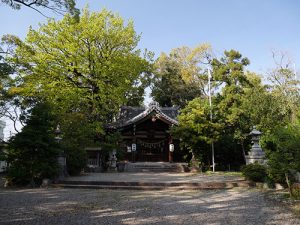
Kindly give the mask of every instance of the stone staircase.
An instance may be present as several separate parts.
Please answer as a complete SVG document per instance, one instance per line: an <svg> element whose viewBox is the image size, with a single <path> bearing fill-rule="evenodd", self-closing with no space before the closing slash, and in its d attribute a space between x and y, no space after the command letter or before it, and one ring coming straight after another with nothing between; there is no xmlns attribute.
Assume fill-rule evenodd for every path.
<svg viewBox="0 0 300 225"><path fill-rule="evenodd" d="M172 191L189 190L202 190L225 189L229 189L237 187L253 187L252 183L247 181L243 181L238 181L216 182L195 183L197 182L125 182L103 181L61 181L57 183L52 185L53 187L60 188L72 188L95 189L111 189L140 190L148 191L155 190L168 190Z"/></svg>
<svg viewBox="0 0 300 225"><path fill-rule="evenodd" d="M187 163L179 163L159 162L141 162L131 163L129 162L125 164L124 172L159 172L159 173L163 172L170 173L174 172L178 173L183 172L188 172L188 168Z"/></svg>

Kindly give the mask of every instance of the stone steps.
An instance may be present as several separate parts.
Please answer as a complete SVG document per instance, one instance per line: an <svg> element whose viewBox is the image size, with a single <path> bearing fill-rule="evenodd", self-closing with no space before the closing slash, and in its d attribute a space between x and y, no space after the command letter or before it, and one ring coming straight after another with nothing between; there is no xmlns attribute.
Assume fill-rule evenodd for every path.
<svg viewBox="0 0 300 225"><path fill-rule="evenodd" d="M61 181L58 183L53 185L53 187L68 188L72 188L95 189L114 189L137 190L194 190L198 190L221 189L230 189L236 187L251 187L254 185L250 182L246 181L239 181L217 182L196 183L180 182L168 182L164 183L160 182L125 182L103 181Z"/></svg>
<svg viewBox="0 0 300 225"><path fill-rule="evenodd" d="M187 170L187 165L186 165L182 163L152 163L146 162L144 163L138 162L136 163L126 163L124 171L127 172L170 172L170 173L174 172L178 173L179 172L186 172Z"/></svg>

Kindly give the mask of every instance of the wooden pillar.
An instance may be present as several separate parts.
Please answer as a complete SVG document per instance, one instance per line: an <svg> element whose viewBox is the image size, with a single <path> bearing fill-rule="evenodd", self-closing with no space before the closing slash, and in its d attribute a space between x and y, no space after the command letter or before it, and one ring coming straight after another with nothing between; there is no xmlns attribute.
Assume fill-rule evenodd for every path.
<svg viewBox="0 0 300 225"><path fill-rule="evenodd" d="M173 162L173 152L169 151L169 161L170 163Z"/></svg>
<svg viewBox="0 0 300 225"><path fill-rule="evenodd" d="M98 150L97 153L97 166L100 167L100 155Z"/></svg>
<svg viewBox="0 0 300 225"><path fill-rule="evenodd" d="M133 124L133 136L132 143L135 143L136 145L136 124ZM136 160L136 154L137 148L134 152L132 148L132 162L135 162Z"/></svg>

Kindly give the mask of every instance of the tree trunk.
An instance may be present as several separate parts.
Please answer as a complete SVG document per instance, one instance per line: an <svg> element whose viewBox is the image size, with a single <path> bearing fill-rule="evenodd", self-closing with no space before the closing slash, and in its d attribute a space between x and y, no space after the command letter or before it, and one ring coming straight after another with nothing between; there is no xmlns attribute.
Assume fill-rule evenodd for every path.
<svg viewBox="0 0 300 225"><path fill-rule="evenodd" d="M286 172L285 175L286 183L287 183L290 196L292 199L292 191L290 181L288 176L288 172Z"/></svg>
<svg viewBox="0 0 300 225"><path fill-rule="evenodd" d="M244 145L244 141L241 141L242 152L243 154L245 164L246 162L246 155Z"/></svg>

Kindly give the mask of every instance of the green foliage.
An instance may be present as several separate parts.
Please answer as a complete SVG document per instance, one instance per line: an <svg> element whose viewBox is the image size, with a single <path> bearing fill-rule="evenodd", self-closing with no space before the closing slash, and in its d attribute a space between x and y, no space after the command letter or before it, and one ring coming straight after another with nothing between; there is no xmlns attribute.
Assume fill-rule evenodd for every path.
<svg viewBox="0 0 300 225"><path fill-rule="evenodd" d="M67 156L67 169L69 174L72 175L78 175L86 165L87 159L87 154L84 148L67 147L65 146L64 148L66 156Z"/></svg>
<svg viewBox="0 0 300 225"><path fill-rule="evenodd" d="M204 158L207 164L210 160L211 150L209 145L213 140L218 150L215 151L215 157L218 161L219 167L226 170L229 165L236 169L239 167L244 146L247 141L247 135L250 131L251 123L247 108L241 107L246 98L244 89L253 87L243 68L249 64L248 58L242 58L241 54L233 50L230 51L225 51L225 56L219 60L216 58L212 60L213 76L212 88L218 93L212 96L212 121L210 118L210 108L207 100L201 99L194 99L182 110L178 118L179 122L179 126L172 131L177 137L181 139L182 147L192 150L200 157L202 162ZM204 80L207 80L207 76L204 72L202 75L203 84L203 90L205 90L205 84ZM239 162L235 163L230 159L230 155L232 159L238 159ZM242 144L241 148L237 148L237 144Z"/></svg>
<svg viewBox="0 0 300 225"><path fill-rule="evenodd" d="M250 83L244 71L244 67L250 63L247 58L242 58L242 55L238 52L234 50L224 52L225 56L219 60L214 58L212 62L213 70L213 75L215 82L219 85L223 85L221 92L217 97L217 103L219 112L225 123L228 127L234 128L236 137L241 136L237 133L243 133L246 131L242 130L245 126L244 125L248 119L247 112L243 109L241 107L243 101L244 93L244 88L249 87Z"/></svg>
<svg viewBox="0 0 300 225"><path fill-rule="evenodd" d="M98 123L98 133L104 132L102 125L112 119L119 107L131 99L131 96L137 96L132 93L135 89L139 96L143 96L143 92L149 73L143 73L150 71L151 67L146 59L152 53L145 53L145 58L140 57L140 51L136 48L140 37L135 33L132 20L126 24L120 16L106 10L96 13L90 13L86 8L78 22L68 14L60 21L49 20L47 24L41 25L38 30L30 29L24 42L12 40L17 46L14 57L10 57L10 62L16 64L16 72L23 77L22 94L28 97L33 96L51 102L60 115L72 112L81 112L93 123ZM129 90L134 87L130 95Z"/></svg>
<svg viewBox="0 0 300 225"><path fill-rule="evenodd" d="M242 145L238 142L235 140L233 132L230 129L226 128L227 129L223 129L218 140L215 141L214 146L215 158L215 162L217 162L216 169L216 170L221 171L228 171L226 170L235 171L239 171L242 164L243 166L244 162L244 159ZM246 139L243 143L246 149L248 146L248 139Z"/></svg>
<svg viewBox="0 0 300 225"><path fill-rule="evenodd" d="M299 92L300 91L299 86L299 80L295 79L295 75L293 69L289 67L289 65L283 66L281 65L270 72L269 79L272 83L271 87L273 96L276 98L280 105L282 114L286 115L290 121L295 121L297 118L297 114L299 110L299 101L300 97Z"/></svg>
<svg viewBox="0 0 300 225"><path fill-rule="evenodd" d="M249 164L242 167L241 170L243 174L246 178L247 179L256 182L264 182L267 176L267 171L265 166L260 164Z"/></svg>
<svg viewBox="0 0 300 225"><path fill-rule="evenodd" d="M264 183L266 183L268 188L275 188L275 182L269 175L267 176L266 177L264 181ZM268 167L267 170L268 172Z"/></svg>
<svg viewBox="0 0 300 225"><path fill-rule="evenodd" d="M291 192L292 190L292 195L294 199L300 200L300 184L298 183L293 185L292 184Z"/></svg>
<svg viewBox="0 0 300 225"><path fill-rule="evenodd" d="M280 97L272 92L268 91L269 86L261 84L261 79L256 75L252 73L248 73L247 77L252 86L244 88L245 96L242 103L241 108L247 112L249 116L249 121L252 125L254 124L264 133L269 133L274 131L279 126L285 126L289 121L290 117L290 113L283 109L283 104Z"/></svg>
<svg viewBox="0 0 300 225"><path fill-rule="evenodd" d="M276 182L283 183L287 182L286 175L290 175L292 171L300 171L300 133L299 129L300 127L298 123L293 125L289 125L285 127L278 127L272 134L268 134L264 136L263 141L263 146L267 153L270 177Z"/></svg>
<svg viewBox="0 0 300 225"><path fill-rule="evenodd" d="M243 158L250 147L249 133L253 125L257 125L267 139L271 137L267 135L276 133L279 128L285 126L291 121L292 115L296 112L294 108L297 104L297 90L289 70L278 70L274 80L281 81L277 84L273 84L273 86L263 85L259 76L253 73L245 72L245 67L249 64L249 60L245 58L238 52L234 50L224 51L224 57L219 59L215 58L211 61L213 79L212 82L213 94L212 98L213 104L212 112L213 112L212 123L209 119L209 108L207 102L203 99L193 100L182 110L178 118L180 125L173 129L173 134L182 140L182 147L194 151L195 155L209 164L210 158L210 149L209 144L213 139L215 146L215 158L219 169L226 170L229 166L233 169L237 169L244 162ZM271 179L279 180L278 176L283 180L285 177L281 164L273 163L272 168L277 171L273 173ZM273 153L268 155L271 161L275 162L281 158L288 158L280 153ZM284 143L281 147L293 145L294 153L298 148L295 143L297 138L288 137L289 143ZM269 145L277 145L275 140L281 140L282 136L277 135L273 141L269 140ZM292 165L287 167L289 169L297 169Z"/></svg>
<svg viewBox="0 0 300 225"><path fill-rule="evenodd" d="M120 149L119 142L119 141L121 137L119 132L115 132L107 131L103 136L101 140L101 145L100 145L102 150L101 153L101 159L104 160L104 159L108 158L110 152L115 149L116 150ZM119 154L117 156L119 160L122 160L123 155ZM116 152L120 152L122 151L118 151ZM103 161L103 165L105 162Z"/></svg>
<svg viewBox="0 0 300 225"><path fill-rule="evenodd" d="M97 128L94 124L90 123L83 113L77 112L71 112L66 114L61 115L57 115L59 120L62 134L61 146L65 153L67 162L67 168L70 175L75 175L79 174L86 165L87 157L86 152L84 149L85 147L94 145L95 132L97 134Z"/></svg>
<svg viewBox="0 0 300 225"><path fill-rule="evenodd" d="M195 156L199 161L203 162L203 159L207 157L207 152L203 151L204 149L208 150L208 145L214 140L218 140L220 132L222 128L222 124L215 122L210 121L210 110L208 102L209 101L198 98L193 99L195 100L190 101L186 107L182 109L178 117L179 125L172 128L172 135L177 138L181 140L181 144L182 148L186 148L193 152Z"/></svg>
<svg viewBox="0 0 300 225"><path fill-rule="evenodd" d="M186 47L177 48L172 50L169 55L162 53L155 64L153 84L151 96L162 106L171 106L175 105L181 107L183 107L190 101L205 94L205 86L207 82L207 77L203 74L203 70L200 65L202 60L204 61L206 56L209 54L210 46L206 44L203 44L193 49Z"/></svg>
<svg viewBox="0 0 300 225"><path fill-rule="evenodd" d="M121 137L119 132L113 132L107 131L102 137L101 141L101 145L102 149L106 150L108 152L112 151L114 149L118 149L119 147L119 141Z"/></svg>
<svg viewBox="0 0 300 225"><path fill-rule="evenodd" d="M32 109L31 114L27 120L26 125L21 132L17 134L9 140L7 151L7 162L9 163L8 174L7 176L16 184L23 184L31 182L38 182L45 178L52 178L56 176L58 167L57 163L58 147L54 137L53 127L55 119L50 106L45 103L37 103L37 105Z"/></svg>

